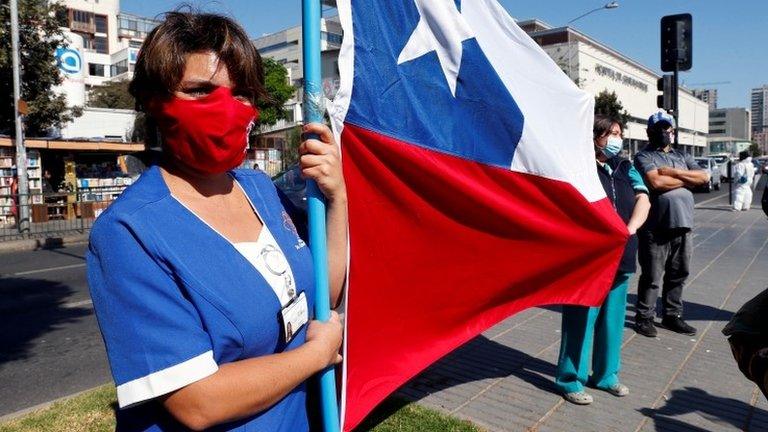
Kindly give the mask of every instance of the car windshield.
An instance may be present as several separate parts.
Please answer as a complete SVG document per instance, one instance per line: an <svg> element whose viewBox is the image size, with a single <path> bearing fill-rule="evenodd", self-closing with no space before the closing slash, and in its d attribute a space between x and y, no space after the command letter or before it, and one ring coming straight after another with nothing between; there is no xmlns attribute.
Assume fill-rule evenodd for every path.
<svg viewBox="0 0 768 432"><path fill-rule="evenodd" d="M719 164L726 162L728 159L728 157L726 156L714 156L713 159Z"/></svg>

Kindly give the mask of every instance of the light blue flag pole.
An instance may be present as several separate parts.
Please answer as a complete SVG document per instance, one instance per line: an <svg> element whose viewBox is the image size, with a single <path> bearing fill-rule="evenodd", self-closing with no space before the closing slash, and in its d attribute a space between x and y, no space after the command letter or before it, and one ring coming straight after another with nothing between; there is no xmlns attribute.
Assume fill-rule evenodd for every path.
<svg viewBox="0 0 768 432"><path fill-rule="evenodd" d="M320 38L321 0L302 0L303 71L304 81L303 109L305 122L322 123L323 119L321 76L321 61ZM321 321L328 321L330 317L329 278L326 233L326 221L325 200L314 181L307 181L309 225L309 241L313 259L315 278L315 318ZM335 372L332 366L320 373L321 409L324 432L340 432L335 380Z"/></svg>

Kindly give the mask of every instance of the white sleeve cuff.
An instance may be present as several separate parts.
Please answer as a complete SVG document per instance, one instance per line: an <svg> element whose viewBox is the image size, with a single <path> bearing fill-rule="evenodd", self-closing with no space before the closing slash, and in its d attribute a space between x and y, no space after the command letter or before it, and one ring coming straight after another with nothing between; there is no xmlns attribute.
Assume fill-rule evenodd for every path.
<svg viewBox="0 0 768 432"><path fill-rule="evenodd" d="M200 380L213 374L218 370L218 366L213 357L213 352L209 351L178 364L117 386L117 394L118 404L121 409L168 393Z"/></svg>

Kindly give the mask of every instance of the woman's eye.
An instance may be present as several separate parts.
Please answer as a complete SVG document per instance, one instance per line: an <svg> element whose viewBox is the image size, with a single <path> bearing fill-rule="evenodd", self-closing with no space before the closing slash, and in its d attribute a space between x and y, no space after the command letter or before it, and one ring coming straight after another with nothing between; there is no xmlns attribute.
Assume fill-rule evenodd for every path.
<svg viewBox="0 0 768 432"><path fill-rule="evenodd" d="M200 88L195 88L185 89L184 92L185 93L190 96L195 97L202 97L207 95L212 91L208 88L198 87Z"/></svg>

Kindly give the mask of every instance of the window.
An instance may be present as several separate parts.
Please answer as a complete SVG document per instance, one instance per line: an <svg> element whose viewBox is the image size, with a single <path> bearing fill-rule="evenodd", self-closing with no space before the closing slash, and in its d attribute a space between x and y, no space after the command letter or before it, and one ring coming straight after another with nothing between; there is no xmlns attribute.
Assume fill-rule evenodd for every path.
<svg viewBox="0 0 768 432"><path fill-rule="evenodd" d="M103 64L101 64L89 63L89 75L91 76L95 76L104 77L105 75L105 68Z"/></svg>
<svg viewBox="0 0 768 432"><path fill-rule="evenodd" d="M120 21L120 28L136 31L138 30L138 24L136 20L132 20L124 18L123 17Z"/></svg>
<svg viewBox="0 0 768 432"><path fill-rule="evenodd" d="M322 39L334 44L341 44L342 42L342 35L335 34L326 32L321 32L321 39Z"/></svg>
<svg viewBox="0 0 768 432"><path fill-rule="evenodd" d="M111 74L110 76L114 77L121 74L128 72L129 70L128 60L123 60L115 64L111 65L110 70Z"/></svg>
<svg viewBox="0 0 768 432"><path fill-rule="evenodd" d="M98 53L107 54L109 53L108 48L108 41L106 37L95 37L93 40L93 49Z"/></svg>
<svg viewBox="0 0 768 432"><path fill-rule="evenodd" d="M142 41L132 40L130 40L129 43L129 47L134 48L141 48L142 44Z"/></svg>
<svg viewBox="0 0 768 432"><path fill-rule="evenodd" d="M101 15L96 15L95 18L95 24L96 32L99 33L104 33L104 34L108 33L108 21L107 16Z"/></svg>
<svg viewBox="0 0 768 432"><path fill-rule="evenodd" d="M725 129L712 129L708 132L711 134L723 134L725 133Z"/></svg>
<svg viewBox="0 0 768 432"><path fill-rule="evenodd" d="M91 24L93 17L93 13L77 10L72 10L72 20L77 23L87 24Z"/></svg>
<svg viewBox="0 0 768 432"><path fill-rule="evenodd" d="M77 32L72 32L75 34L83 38L83 48L86 49L93 49L93 43L91 37L91 35L85 33Z"/></svg>

